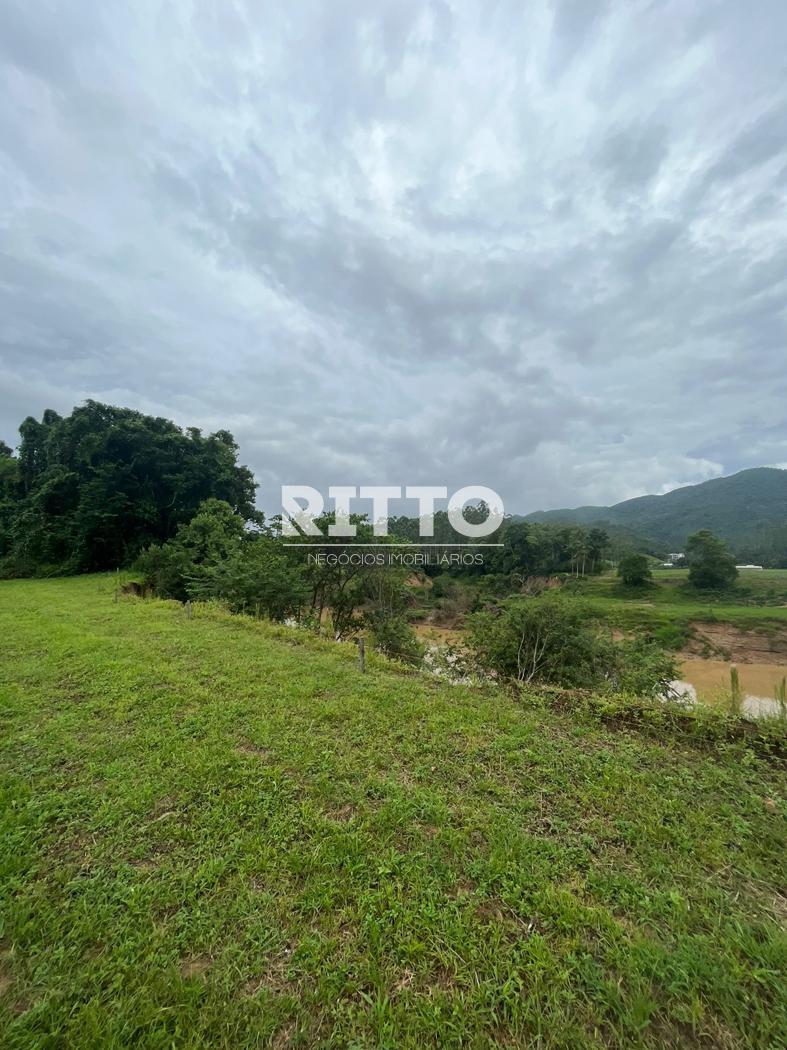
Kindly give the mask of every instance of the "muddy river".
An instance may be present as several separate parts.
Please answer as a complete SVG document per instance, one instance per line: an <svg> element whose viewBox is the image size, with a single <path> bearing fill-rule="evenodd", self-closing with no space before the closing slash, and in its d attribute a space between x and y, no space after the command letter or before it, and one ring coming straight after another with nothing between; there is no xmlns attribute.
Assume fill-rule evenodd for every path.
<svg viewBox="0 0 787 1050"><path fill-rule="evenodd" d="M734 665L727 661L694 658L681 661L681 682L691 687L688 691L698 700L716 705L727 706L731 703L731 666L737 666L741 692L743 696L742 707L748 714L778 714L780 710L779 702L775 699L777 689L787 674L787 666L780 664L754 663L750 664L739 663Z"/></svg>

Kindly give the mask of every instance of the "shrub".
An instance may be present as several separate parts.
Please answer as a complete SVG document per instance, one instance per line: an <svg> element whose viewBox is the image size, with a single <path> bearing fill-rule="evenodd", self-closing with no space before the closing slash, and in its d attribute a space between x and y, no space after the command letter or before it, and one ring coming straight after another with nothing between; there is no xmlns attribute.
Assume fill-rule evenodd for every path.
<svg viewBox="0 0 787 1050"><path fill-rule="evenodd" d="M653 633L654 641L663 648L671 650L679 650L686 644L690 636L690 628L685 624L668 623L660 626L655 629Z"/></svg>
<svg viewBox="0 0 787 1050"><path fill-rule="evenodd" d="M639 639L621 641L615 645L615 660L610 669L607 684L612 690L639 696L667 696L670 684L679 677L677 664L674 656L651 639Z"/></svg>
<svg viewBox="0 0 787 1050"><path fill-rule="evenodd" d="M302 607L307 601L309 591L302 566L291 563L282 550L278 549L274 541L262 535L247 540L240 548L218 563L200 565L189 577L187 587L190 598L217 598L225 602L231 611L253 613L280 621L290 617L300 618Z"/></svg>
<svg viewBox="0 0 787 1050"><path fill-rule="evenodd" d="M142 574L145 586L151 587L158 596L180 600L193 599L220 599L234 612L258 612L277 620L298 615L308 593L302 567L291 563L284 552L268 535L246 534L243 521L227 504L217 500L207 500L189 524L180 528L175 538L162 546L151 546L137 559L136 568Z"/></svg>
<svg viewBox="0 0 787 1050"><path fill-rule="evenodd" d="M649 560L646 555L639 553L630 553L623 557L618 567L618 575L624 585L629 586L642 586L652 581L652 574Z"/></svg>
<svg viewBox="0 0 787 1050"><path fill-rule="evenodd" d="M365 621L371 633L374 648L393 658L416 664L421 661L424 649L412 627L404 616L396 613L392 614L383 609L378 609L366 614Z"/></svg>
<svg viewBox="0 0 787 1050"><path fill-rule="evenodd" d="M524 682L537 682L568 687L629 692L638 695L661 695L677 674L674 659L652 640L638 640L615 643L594 619L592 610L582 599L552 591L537 598L509 599L496 608L469 617L469 640L480 666L501 676Z"/></svg>
<svg viewBox="0 0 787 1050"><path fill-rule="evenodd" d="M185 551L171 542L163 545L152 545L139 556L134 565L134 570L142 575L144 587L149 588L159 597L185 601L188 596L186 585L186 573L190 565L189 557Z"/></svg>
<svg viewBox="0 0 787 1050"><path fill-rule="evenodd" d="M599 661L603 662L606 643L602 642L593 626L592 613L584 601L570 596L552 592L538 598L521 598L509 599L496 608L473 614L469 619L469 640L482 666L504 676L523 681L538 681L565 685L590 686L599 680Z"/></svg>

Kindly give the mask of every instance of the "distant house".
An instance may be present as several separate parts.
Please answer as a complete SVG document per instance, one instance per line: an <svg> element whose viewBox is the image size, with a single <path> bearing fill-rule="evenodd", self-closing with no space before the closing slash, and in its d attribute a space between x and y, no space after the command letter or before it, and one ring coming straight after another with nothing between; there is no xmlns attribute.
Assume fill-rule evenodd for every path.
<svg viewBox="0 0 787 1050"><path fill-rule="evenodd" d="M736 565L736 569L740 571L742 570L759 571L763 571L763 566L755 564L740 564Z"/></svg>
<svg viewBox="0 0 787 1050"><path fill-rule="evenodd" d="M673 568L681 562L685 555L682 553L671 553L667 555L667 560L661 563L661 568Z"/></svg>

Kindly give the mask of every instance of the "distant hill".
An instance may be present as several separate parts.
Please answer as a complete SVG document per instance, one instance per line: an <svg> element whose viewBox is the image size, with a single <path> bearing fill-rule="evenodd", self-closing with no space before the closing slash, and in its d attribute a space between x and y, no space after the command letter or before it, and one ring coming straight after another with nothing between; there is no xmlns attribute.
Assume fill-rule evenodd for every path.
<svg viewBox="0 0 787 1050"><path fill-rule="evenodd" d="M610 506L592 506L536 512L526 516L525 521L586 524L607 523L624 528L681 551L687 536L703 528L710 529L734 545L746 543L754 532L787 524L787 470L772 468L752 468L730 476L680 488L659 496L649 495L632 499Z"/></svg>

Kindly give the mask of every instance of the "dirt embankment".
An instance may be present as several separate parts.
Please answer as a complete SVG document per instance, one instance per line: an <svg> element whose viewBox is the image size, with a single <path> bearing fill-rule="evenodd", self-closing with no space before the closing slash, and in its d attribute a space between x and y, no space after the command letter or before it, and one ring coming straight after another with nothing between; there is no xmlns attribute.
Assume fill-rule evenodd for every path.
<svg viewBox="0 0 787 1050"><path fill-rule="evenodd" d="M765 631L745 631L729 624L696 622L691 625L693 630L693 636L681 654L686 658L699 657L715 657L741 664L763 663L781 665L787 665L787 628L778 628Z"/></svg>

